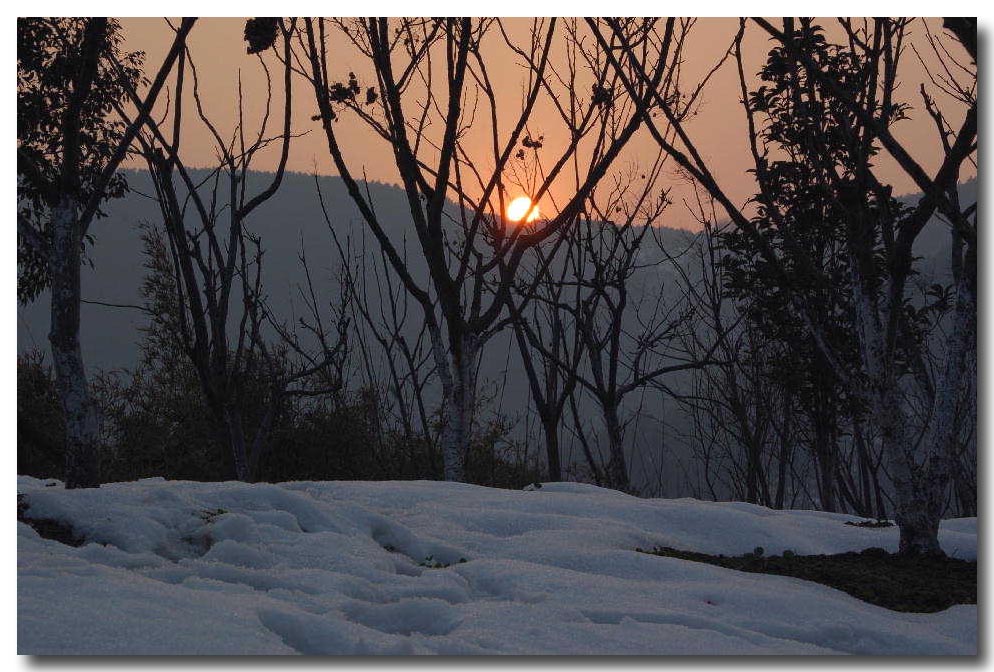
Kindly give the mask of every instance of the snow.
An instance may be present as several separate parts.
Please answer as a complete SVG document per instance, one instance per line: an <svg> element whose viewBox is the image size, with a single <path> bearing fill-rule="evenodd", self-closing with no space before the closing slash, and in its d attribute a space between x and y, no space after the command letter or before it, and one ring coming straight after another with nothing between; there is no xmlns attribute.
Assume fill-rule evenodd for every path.
<svg viewBox="0 0 994 672"><path fill-rule="evenodd" d="M29 517L65 521L87 542L78 548L41 538L30 526L18 523L18 651L22 654L895 654L976 654L977 607L958 605L938 614L907 614L876 607L824 586L786 577L743 573L709 565L633 552L635 547L669 546L709 553L741 554L762 545L766 553L833 553L876 546L896 550L897 529L864 529L842 524L853 517L812 511L776 511L748 504L637 498L587 485L558 483L518 492L445 482L304 482L269 484L167 482L159 478L67 492L58 482L19 477L17 490L27 496ZM944 549L955 557L977 558L976 519L945 521L939 536Z"/></svg>

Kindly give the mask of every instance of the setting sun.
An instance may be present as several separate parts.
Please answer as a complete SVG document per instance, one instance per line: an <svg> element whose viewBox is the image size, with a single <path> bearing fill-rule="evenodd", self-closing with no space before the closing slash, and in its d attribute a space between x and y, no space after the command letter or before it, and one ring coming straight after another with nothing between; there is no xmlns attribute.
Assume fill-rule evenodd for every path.
<svg viewBox="0 0 994 672"><path fill-rule="evenodd" d="M511 201L507 207L507 219L514 222L520 222L528 212L526 221L531 222L535 220L539 217L539 209L537 205L532 208L532 203L531 199L526 196L519 196Z"/></svg>

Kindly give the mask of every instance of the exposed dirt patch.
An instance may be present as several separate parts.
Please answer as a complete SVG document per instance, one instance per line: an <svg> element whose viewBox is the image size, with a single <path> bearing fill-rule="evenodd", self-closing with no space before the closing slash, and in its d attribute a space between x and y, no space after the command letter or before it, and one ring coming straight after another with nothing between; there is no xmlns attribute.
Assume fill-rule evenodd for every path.
<svg viewBox="0 0 994 672"><path fill-rule="evenodd" d="M643 553L707 563L741 571L789 576L815 582L841 590L861 600L896 611L935 613L956 604L977 604L977 562L946 557L905 557L877 548L831 555L796 555L788 551L782 556L763 556L761 547L753 553L739 556L711 555L667 548L635 549Z"/></svg>
<svg viewBox="0 0 994 672"><path fill-rule="evenodd" d="M28 517L26 512L29 506L25 494L17 494L17 520L25 523L34 529L41 537L74 547L82 546L85 540L74 532L72 527L63 522L50 519Z"/></svg>
<svg viewBox="0 0 994 672"><path fill-rule="evenodd" d="M874 520L851 521L846 521L844 525L865 528L886 528L895 526L892 522L884 520Z"/></svg>
<svg viewBox="0 0 994 672"><path fill-rule="evenodd" d="M419 566L431 569L442 569L450 567L453 563L445 563L434 558L433 555L427 555L425 559L418 563ZM466 563L467 559L463 557L458 560L458 564Z"/></svg>

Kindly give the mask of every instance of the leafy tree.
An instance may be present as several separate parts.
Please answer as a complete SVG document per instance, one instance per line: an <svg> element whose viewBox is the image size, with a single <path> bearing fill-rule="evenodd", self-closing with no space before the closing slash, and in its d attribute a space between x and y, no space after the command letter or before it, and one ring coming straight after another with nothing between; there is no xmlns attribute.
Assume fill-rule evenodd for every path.
<svg viewBox="0 0 994 672"><path fill-rule="evenodd" d="M823 509L837 510L838 440L840 421L855 405L804 320L817 318L816 330L847 369L848 375L855 375L858 357L852 296L850 259L846 250L846 213L828 171L854 176L862 156L853 145L852 114L838 99L826 94L782 47L772 48L758 78L764 83L749 95L750 109L765 122L757 131L762 150L755 170L762 192L756 197L757 211L753 221L757 232L782 262L777 270L765 259L755 238L736 228L721 234L727 253L723 261L725 284L732 294L746 302L746 315L766 340L783 344L785 356L765 363L771 385L783 386L798 403L811 427L811 451L819 472L818 489ZM802 48L848 86L866 74L849 52L826 42L820 29L815 26L801 32ZM872 196L881 203L872 209L877 219L888 218L888 226L901 210L901 205L886 192ZM798 300L810 309L803 317L795 307ZM877 275L883 272L882 262L875 265ZM880 277L872 281L879 292Z"/></svg>
<svg viewBox="0 0 994 672"><path fill-rule="evenodd" d="M112 158L126 131L126 123L111 111L125 100L127 88L135 89L147 83L143 75L144 52L121 52L122 37L119 23L111 18L107 20L88 95L81 96L81 56L88 33L99 30L88 18L19 18L17 22L18 77L17 86L17 124L18 220L29 223L31 228L19 227L18 254L18 299L23 302L31 301L51 284L46 250L51 240L49 221L52 206L60 196L67 195L80 204L97 197L96 218L104 217L101 203L124 196L128 188L125 176L117 172L101 185L105 167ZM64 128L70 110L79 129L79 146L67 149ZM69 184L60 182L63 162L72 155L78 156L78 177Z"/></svg>
<svg viewBox="0 0 994 672"><path fill-rule="evenodd" d="M82 247L92 221L107 198L121 195L126 187L116 172L141 124L149 114L195 20L184 19L175 34L173 44L144 100L136 100L133 85L141 80L139 55L121 55L118 23L106 18L21 19L18 23L18 194L19 298L34 297L44 286L51 286L51 327L49 338L66 429L66 487L93 487L99 483L97 452L99 423L90 395L79 341ZM125 93L137 101L137 122L115 122L126 115L122 105Z"/></svg>
<svg viewBox="0 0 994 672"><path fill-rule="evenodd" d="M790 111L767 119L773 128L780 124L788 157L802 154L835 199L842 220L859 361L855 376L850 364L819 325L823 320L794 288L798 278L791 274L790 264L801 263L802 279L818 277L816 262L788 237L782 253L722 188L684 125L676 118L677 102L655 97L663 116L673 127L674 135L663 135L650 119L646 126L655 140L714 200L760 252L766 269L777 277L832 371L871 412L894 493L894 514L901 533L900 550L905 553L942 553L937 536L951 478L956 471L958 426L956 414L976 336L976 205L960 205L957 184L962 167L976 161L977 139L976 52L975 21L952 21L945 24L973 63L925 27L926 36L945 76L932 79L932 89L940 89L952 105L942 110L926 85L919 88L924 111L934 122L943 153L939 167L930 174L913 155L917 150L895 138L894 127L909 109L899 90L902 59L913 18L837 19L846 38L826 49L823 32L811 19L784 18L780 28L759 16L750 20L769 35L786 57L775 62L791 84ZM913 245L932 216L940 215L950 226L954 241L952 266L956 297L938 383L926 393L929 419L917 442L905 398L903 352L907 352L917 315L908 315L906 299L914 265ZM756 128L764 101L749 98L740 47L747 23L744 19L728 53L735 54L757 180L766 214L779 218L767 150ZM895 208L891 190L878 172L876 155L882 148L923 193L905 212ZM622 42L619 50L605 54L616 71L640 62L635 82L622 78L631 100L638 100L637 83L645 83L651 71L616 22L609 22L611 36ZM819 129L819 118L832 123ZM593 27L600 43L606 38Z"/></svg>

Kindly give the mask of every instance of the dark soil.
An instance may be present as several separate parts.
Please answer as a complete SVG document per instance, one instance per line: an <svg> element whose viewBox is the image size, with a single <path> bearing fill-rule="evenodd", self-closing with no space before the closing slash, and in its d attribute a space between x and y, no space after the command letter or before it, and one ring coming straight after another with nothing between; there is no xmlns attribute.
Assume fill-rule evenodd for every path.
<svg viewBox="0 0 994 672"><path fill-rule="evenodd" d="M816 582L845 592L861 600L896 611L909 612L938 612L956 604L977 604L977 562L953 558L924 556L910 557L893 554L879 548L870 548L860 552L850 552L831 555L796 555L787 550L783 556L764 557L760 547L753 553L740 556L711 555L666 548L656 548L649 550L635 549L639 552L712 564L740 571L788 576Z"/></svg>
<svg viewBox="0 0 994 672"><path fill-rule="evenodd" d="M432 555L428 555L424 560L418 563L419 566L428 568L429 569L442 569L450 567L452 563L446 563L441 561L435 560ZM460 558L457 563L465 563L467 562L466 558Z"/></svg>
<svg viewBox="0 0 994 672"><path fill-rule="evenodd" d="M28 517L26 513L28 504L25 494L17 494L17 520L26 523L36 531L43 538L53 540L63 544L78 547L85 542L79 535L75 534L71 526L59 521L48 519Z"/></svg>
<svg viewBox="0 0 994 672"><path fill-rule="evenodd" d="M844 525L866 528L882 528L893 527L894 523L884 520L864 520L860 521L846 521Z"/></svg>

